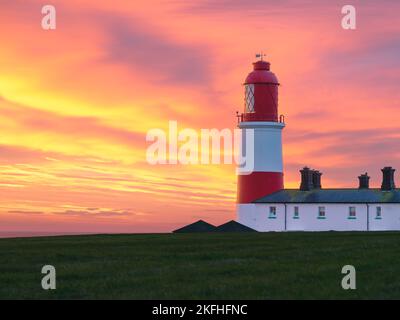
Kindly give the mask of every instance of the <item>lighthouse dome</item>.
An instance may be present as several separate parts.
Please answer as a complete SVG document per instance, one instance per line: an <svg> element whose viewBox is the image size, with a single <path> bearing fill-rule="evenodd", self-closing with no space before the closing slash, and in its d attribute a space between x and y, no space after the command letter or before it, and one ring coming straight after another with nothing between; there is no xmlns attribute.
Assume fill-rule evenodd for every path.
<svg viewBox="0 0 400 320"><path fill-rule="evenodd" d="M261 59L253 63L253 71L249 73L245 81L244 86L245 91L244 94L244 106L243 121L271 121L275 122L278 121L278 89L279 83L277 78L274 73L270 71L270 63Z"/></svg>
<svg viewBox="0 0 400 320"><path fill-rule="evenodd" d="M274 73L270 71L270 63L266 61L260 60L261 61L254 62L253 65L253 71L247 75L244 85L245 84L266 83L271 84L275 84L279 85L278 79Z"/></svg>

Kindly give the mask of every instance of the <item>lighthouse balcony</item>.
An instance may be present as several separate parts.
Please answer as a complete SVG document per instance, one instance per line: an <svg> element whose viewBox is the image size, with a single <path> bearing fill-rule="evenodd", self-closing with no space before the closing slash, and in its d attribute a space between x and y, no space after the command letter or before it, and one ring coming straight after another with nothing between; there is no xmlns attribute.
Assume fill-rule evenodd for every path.
<svg viewBox="0 0 400 320"><path fill-rule="evenodd" d="M243 113L239 114L237 111L236 117L237 115L238 123L243 122L259 121L274 122L278 122L284 124L285 124L285 117L282 113L278 118L277 116L265 115L261 115L254 113Z"/></svg>

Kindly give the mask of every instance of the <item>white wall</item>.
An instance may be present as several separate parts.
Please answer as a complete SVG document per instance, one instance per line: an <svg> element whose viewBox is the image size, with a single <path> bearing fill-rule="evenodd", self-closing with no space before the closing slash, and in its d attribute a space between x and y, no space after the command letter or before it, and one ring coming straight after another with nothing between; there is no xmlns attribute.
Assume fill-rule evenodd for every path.
<svg viewBox="0 0 400 320"><path fill-rule="evenodd" d="M287 230L319 231L327 231L331 230L344 231L359 231L367 229L367 208L365 204L324 204L287 204ZM349 207L353 205L356 209L356 219L349 219ZM318 207L323 206L325 207L325 219L318 219ZM294 219L294 207L299 206L299 219Z"/></svg>
<svg viewBox="0 0 400 320"><path fill-rule="evenodd" d="M380 204L382 205L369 204L369 219L367 217L367 204L286 204L286 218L285 215L285 205L280 203L275 204L237 204L238 222L250 227L258 231L327 231L331 230L340 231L367 231L368 219L370 231L379 230L400 230L400 204ZM318 206L325 206L325 219L318 219ZM349 219L349 209L350 205L356 207L356 219ZM270 219L270 206L276 206L276 219ZM376 219L376 206L381 206L382 210L381 219ZM299 206L299 218L294 220L294 207Z"/></svg>
<svg viewBox="0 0 400 320"><path fill-rule="evenodd" d="M269 205L261 204L238 204L237 206L238 222L256 230L261 232L264 231L285 231L285 206L282 204L278 204L274 205L276 208L276 219L269 218Z"/></svg>
<svg viewBox="0 0 400 320"><path fill-rule="evenodd" d="M369 204L369 227L371 231L386 230L400 230L400 204ZM379 205L382 209L381 210L381 219L376 219L376 209Z"/></svg>

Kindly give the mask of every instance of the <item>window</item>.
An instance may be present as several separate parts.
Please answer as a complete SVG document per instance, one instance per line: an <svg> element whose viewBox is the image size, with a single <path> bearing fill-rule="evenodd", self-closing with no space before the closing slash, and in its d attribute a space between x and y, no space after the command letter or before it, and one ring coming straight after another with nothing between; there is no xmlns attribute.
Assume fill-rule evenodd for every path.
<svg viewBox="0 0 400 320"><path fill-rule="evenodd" d="M325 217L325 208L324 206L320 206L319 208L318 206L318 219L325 219L326 215Z"/></svg>
<svg viewBox="0 0 400 320"><path fill-rule="evenodd" d="M276 207L270 207L269 210L269 218L271 219L275 219L276 217Z"/></svg>
<svg viewBox="0 0 400 320"><path fill-rule="evenodd" d="M299 207L297 206L294 207L294 212L293 219L299 219Z"/></svg>
<svg viewBox="0 0 400 320"><path fill-rule="evenodd" d="M374 218L378 219L381 219L381 216L382 210L380 206L379 206L377 207L376 208L376 217Z"/></svg>
<svg viewBox="0 0 400 320"><path fill-rule="evenodd" d="M245 111L246 113L250 113L254 112L254 85L252 84L246 84L245 87Z"/></svg>
<svg viewBox="0 0 400 320"><path fill-rule="evenodd" d="M349 214L348 218L351 219L356 219L356 207L350 206L349 209Z"/></svg>

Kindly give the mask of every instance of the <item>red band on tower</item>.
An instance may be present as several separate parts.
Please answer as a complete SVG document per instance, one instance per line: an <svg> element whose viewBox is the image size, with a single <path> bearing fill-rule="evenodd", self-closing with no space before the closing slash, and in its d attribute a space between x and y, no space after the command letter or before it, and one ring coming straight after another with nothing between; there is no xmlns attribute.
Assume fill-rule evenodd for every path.
<svg viewBox="0 0 400 320"><path fill-rule="evenodd" d="M239 175L238 178L237 203L250 203L264 196L283 189L283 173L279 172L254 172L249 175Z"/></svg>

